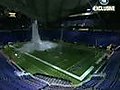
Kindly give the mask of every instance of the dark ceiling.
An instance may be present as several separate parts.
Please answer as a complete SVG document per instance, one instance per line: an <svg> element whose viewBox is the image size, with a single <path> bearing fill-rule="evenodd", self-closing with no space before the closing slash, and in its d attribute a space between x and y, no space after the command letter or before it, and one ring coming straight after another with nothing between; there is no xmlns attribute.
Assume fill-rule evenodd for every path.
<svg viewBox="0 0 120 90"><path fill-rule="evenodd" d="M41 22L45 23L50 22L61 21L65 19L72 19L67 17L69 16L69 15L81 13L86 13L87 11L87 9L91 9L94 5L100 5L99 0L0 0L0 4L9 8L13 10L21 12L31 18L40 20ZM100 21L97 26L100 28L102 27L106 28L110 28L119 29L120 27L120 0L109 0L109 4L107 5L114 5L116 9L116 11L114 12L97 12L97 14L89 16L84 16L76 17L80 19L82 19L80 18L86 19L86 18L99 20ZM103 24L104 21L104 26Z"/></svg>
<svg viewBox="0 0 120 90"><path fill-rule="evenodd" d="M79 9L81 12L82 8L82 7L86 6L88 2L86 1L88 0L6 0L2 1L4 0L0 0L0 4L15 10L16 11L20 11L30 17L41 20L41 22L49 22L57 20L61 18L66 17L70 14L74 12L78 12Z"/></svg>

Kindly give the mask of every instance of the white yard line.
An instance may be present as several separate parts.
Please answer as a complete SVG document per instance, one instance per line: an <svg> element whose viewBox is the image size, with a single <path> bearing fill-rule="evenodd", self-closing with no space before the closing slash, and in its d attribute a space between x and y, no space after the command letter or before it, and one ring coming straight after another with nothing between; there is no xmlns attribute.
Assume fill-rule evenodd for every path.
<svg viewBox="0 0 120 90"><path fill-rule="evenodd" d="M94 73L97 74L98 72L105 63L104 61L100 66Z"/></svg>
<svg viewBox="0 0 120 90"><path fill-rule="evenodd" d="M16 67L20 70L20 71L25 73L27 71L24 70L12 60L10 60L10 59L7 55L2 52L4 51L0 51L0 53L7 59L5 60L9 60L8 63L12 66L14 67L12 68ZM40 79L34 76L30 73L28 73L31 77L42 81L48 84L49 86L50 84L49 83L42 79ZM16 66L11 65L13 64ZM15 69L16 69L17 68L15 68ZM12 64L11 64L11 63L12 63Z"/></svg>
<svg viewBox="0 0 120 90"><path fill-rule="evenodd" d="M24 54L35 59L53 68L59 71L72 77L80 81L82 81L82 79L78 76L69 72L58 67L47 62L42 60L42 59L36 57L28 53L26 53Z"/></svg>
<svg viewBox="0 0 120 90"><path fill-rule="evenodd" d="M16 67L20 69L22 71L20 72L25 72L21 67L14 62L15 61L10 60L10 62L14 64L15 66Z"/></svg>
<svg viewBox="0 0 120 90"><path fill-rule="evenodd" d="M37 60L55 69L59 71L72 77L80 81L81 81L93 70L94 66L92 66L86 71L84 72L86 73L82 73L84 74L80 76L80 77L74 74L60 68L45 61L32 55L28 53L24 53L24 54Z"/></svg>
<svg viewBox="0 0 120 90"><path fill-rule="evenodd" d="M94 68L94 66L92 66L88 69L80 76L81 80L83 80Z"/></svg>
<svg viewBox="0 0 120 90"><path fill-rule="evenodd" d="M106 52L102 57L98 59L99 60L94 63L99 64L103 59L106 55Z"/></svg>

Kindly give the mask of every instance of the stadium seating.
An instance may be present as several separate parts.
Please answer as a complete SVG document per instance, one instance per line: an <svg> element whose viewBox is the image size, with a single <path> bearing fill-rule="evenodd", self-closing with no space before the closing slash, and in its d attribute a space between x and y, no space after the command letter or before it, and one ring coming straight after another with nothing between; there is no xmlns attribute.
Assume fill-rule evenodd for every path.
<svg viewBox="0 0 120 90"><path fill-rule="evenodd" d="M15 75L14 72L18 68L15 68L15 66L8 64L8 63L5 57L1 54L0 55L0 90L7 90L7 88L10 88L10 90L19 90L17 89L24 90L34 90L44 88L48 88L48 90L54 90L57 88L61 88L57 90L61 90L66 88L68 87L52 86L48 86L46 83L39 80L36 80L28 76L27 77L25 76L21 78ZM101 77L94 77L89 81L83 84L83 86L78 87L77 90L83 90L87 88L93 88L106 90L110 88L111 89L116 90L120 90L120 80L119 82L120 76L119 72L120 66L120 61L119 63L120 57L120 48L118 48L114 53L107 63L107 65L105 65L105 70L101 72L104 73L106 73L106 77L103 79L98 79ZM95 41L97 40L97 44L100 45L106 46L107 45L111 43L109 42L117 43L115 44L120 44L119 39L120 41L120 35L115 33L114 34L110 33L102 33L80 32L78 34L77 30L76 32L70 31L64 31L64 35L63 40L68 42L72 42L74 41L78 42L82 42L92 45L90 44L95 45ZM15 31L13 34L9 34L9 32L2 34L4 33L0 33L1 36L0 41L4 43L6 43L9 41L17 41L19 38L19 41L23 41L27 36L27 40L30 39L30 32L26 31L27 32L22 35L24 36L21 36L21 32L17 32L18 34L17 36ZM44 35L46 36L42 37L44 39L49 37L50 40L53 40L54 38L59 39L60 35L60 31L54 30L56 31L50 31L52 32L46 31L41 31L41 35L45 34ZM45 77L47 78L41 78L40 76L40 79L43 79L51 83L63 85L70 85L70 83L66 81L55 79L57 78L51 78ZM111 34L111 38L109 37ZM69 37L70 36L72 37ZM21 38L22 37L24 38Z"/></svg>
<svg viewBox="0 0 120 90"><path fill-rule="evenodd" d="M120 90L120 69L119 71L120 67L120 60L119 62L120 58L120 50L115 51L114 53L110 58L106 66L105 67L104 71L101 72L106 74L106 76L102 79L98 78L100 77L94 77L96 78L92 77L91 80L85 83L81 86L75 89L78 90L84 90L90 88L88 89L93 88L91 90L97 89L98 90Z"/></svg>
<svg viewBox="0 0 120 90"><path fill-rule="evenodd" d="M53 85L49 86L43 89L44 90L74 90L74 87L68 87L60 86Z"/></svg>
<svg viewBox="0 0 120 90"><path fill-rule="evenodd" d="M107 33L109 32L88 32L90 31L86 32L75 31L69 30L64 28L63 31L63 41L70 42L84 43L90 45L96 45L96 40L97 42L97 46L101 46L106 47L108 45L112 43L116 45L120 45L120 35L119 33L111 32ZM0 41L0 45L3 45L8 43L9 42L25 41L29 41L31 38L31 32L30 30L27 30L23 31L12 31L12 33L8 31L9 32L5 31L7 32L2 31L4 32L0 32L0 37L1 35ZM61 28L57 29L59 30L50 30L52 31L46 30L42 30L41 28L40 32L39 32L42 38L42 40L51 40L49 41L56 39L56 40L60 40L61 32Z"/></svg>
<svg viewBox="0 0 120 90"><path fill-rule="evenodd" d="M54 85L70 85L71 87L71 82L60 78L57 78L48 76L37 74L35 76L48 82L49 84Z"/></svg>
<svg viewBox="0 0 120 90"><path fill-rule="evenodd" d="M0 53L0 90L8 90L9 87L9 90L36 90L41 89L48 86L48 84L44 82L31 77L32 76L28 76L18 77L14 72L16 69L8 63L5 57Z"/></svg>

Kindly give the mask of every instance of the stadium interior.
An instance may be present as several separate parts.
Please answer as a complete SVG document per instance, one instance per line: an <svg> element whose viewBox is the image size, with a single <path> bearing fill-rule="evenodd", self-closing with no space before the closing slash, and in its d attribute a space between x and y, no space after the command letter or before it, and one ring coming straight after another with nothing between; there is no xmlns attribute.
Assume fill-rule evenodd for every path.
<svg viewBox="0 0 120 90"><path fill-rule="evenodd" d="M120 9L120 0L3 0L5 1L0 0L0 90L120 90Z"/></svg>

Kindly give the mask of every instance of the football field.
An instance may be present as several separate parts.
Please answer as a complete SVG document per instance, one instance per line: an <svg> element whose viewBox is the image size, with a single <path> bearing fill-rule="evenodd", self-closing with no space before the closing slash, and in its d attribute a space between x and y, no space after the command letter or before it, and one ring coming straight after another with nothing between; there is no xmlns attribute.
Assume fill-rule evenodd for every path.
<svg viewBox="0 0 120 90"><path fill-rule="evenodd" d="M104 55L104 50L96 48L85 46L87 45L82 45L66 43L61 43L63 44L60 44L55 48L44 51L35 51L31 53L20 53L20 52L15 50L12 48L8 47L4 49L4 52L10 56L14 62L15 62L26 71L31 73L33 74L38 73L47 75L56 77L61 78L68 80L70 80L73 84L77 84L88 78L88 76L89 76L97 70L101 64L102 63L96 64L96 63L99 59L100 58Z"/></svg>

